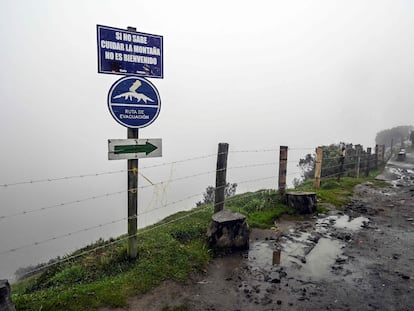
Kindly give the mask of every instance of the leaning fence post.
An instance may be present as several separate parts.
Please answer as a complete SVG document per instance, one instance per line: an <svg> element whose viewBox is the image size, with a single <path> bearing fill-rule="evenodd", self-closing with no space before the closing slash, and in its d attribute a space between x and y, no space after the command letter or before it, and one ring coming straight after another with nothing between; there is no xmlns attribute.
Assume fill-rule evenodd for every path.
<svg viewBox="0 0 414 311"><path fill-rule="evenodd" d="M374 169L376 170L378 169L379 157L379 146L380 145L376 144L375 148Z"/></svg>
<svg viewBox="0 0 414 311"><path fill-rule="evenodd" d="M322 164L323 152L323 148L319 146L316 151L315 173L314 178L314 187L315 189L319 189L320 188L321 172Z"/></svg>
<svg viewBox="0 0 414 311"><path fill-rule="evenodd" d="M366 161L365 176L368 177L369 175L370 169L371 153L371 148L367 148Z"/></svg>
<svg viewBox="0 0 414 311"><path fill-rule="evenodd" d="M215 197L214 212L216 213L223 210L224 206L225 195L226 179L227 162L228 152L228 147L229 147L228 143L219 143L218 148L217 162L216 171L216 178Z"/></svg>
<svg viewBox="0 0 414 311"><path fill-rule="evenodd" d="M286 186L287 167L288 147L286 146L280 146L279 166L279 170L278 187L279 194L283 195L285 194Z"/></svg>

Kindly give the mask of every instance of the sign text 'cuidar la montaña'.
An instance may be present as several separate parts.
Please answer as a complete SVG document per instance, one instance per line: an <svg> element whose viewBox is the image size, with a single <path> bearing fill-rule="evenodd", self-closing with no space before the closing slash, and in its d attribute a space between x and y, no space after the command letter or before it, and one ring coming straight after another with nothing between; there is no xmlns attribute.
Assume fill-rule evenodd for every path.
<svg viewBox="0 0 414 311"><path fill-rule="evenodd" d="M101 73L125 75L129 74L152 78L163 78L163 37L158 35L144 33L120 29L101 25L97 25L98 62L98 72Z"/></svg>

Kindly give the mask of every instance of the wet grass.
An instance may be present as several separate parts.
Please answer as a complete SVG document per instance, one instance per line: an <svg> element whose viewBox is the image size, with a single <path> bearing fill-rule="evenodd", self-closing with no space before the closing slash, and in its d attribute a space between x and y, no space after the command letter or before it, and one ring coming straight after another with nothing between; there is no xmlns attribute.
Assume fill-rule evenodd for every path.
<svg viewBox="0 0 414 311"><path fill-rule="evenodd" d="M160 284L164 280L170 279L179 281L186 279L191 272L202 270L211 259L211 255L205 244L205 233L212 214L212 209L208 207L202 207L189 212L176 214L156 225L142 230L138 236L138 246L139 258L135 261L131 261L127 258L125 242L107 241L101 241L79 250L70 256L96 248L112 242L113 244L88 254L59 264L38 275L13 285L13 300L18 310L96 310L102 306L121 307L126 305L127 297L144 293Z"/></svg>
<svg viewBox="0 0 414 311"><path fill-rule="evenodd" d="M243 214L247 217L247 221L250 227L265 229L274 226L274 221L282 215L285 214L294 214L295 210L287 206L282 198L276 190L260 190L256 192L252 192L232 197L226 204L226 208L239 213Z"/></svg>
<svg viewBox="0 0 414 311"><path fill-rule="evenodd" d="M381 171L372 171L368 177L353 178L351 177L342 177L339 181L336 177L334 178L330 178L322 179L320 189L313 189L314 181L312 180L308 180L293 191L309 191L316 192L318 200L323 203L331 204L338 208L348 203L350 199L353 194L354 187L359 184L366 182L369 182L373 184L378 187L383 187L390 186L385 182L376 180L375 178L379 173Z"/></svg>

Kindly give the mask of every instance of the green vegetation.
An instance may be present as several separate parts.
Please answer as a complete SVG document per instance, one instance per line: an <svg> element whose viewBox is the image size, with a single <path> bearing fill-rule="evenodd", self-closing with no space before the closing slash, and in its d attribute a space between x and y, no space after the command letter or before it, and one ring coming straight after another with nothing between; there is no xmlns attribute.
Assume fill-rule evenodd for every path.
<svg viewBox="0 0 414 311"><path fill-rule="evenodd" d="M294 214L295 212L293 209L285 205L284 201L276 190L260 190L253 193L246 193L241 195L237 195L232 197L226 201L226 208L246 215L249 226L257 228L269 228L273 226L276 219L284 214Z"/></svg>
<svg viewBox="0 0 414 311"><path fill-rule="evenodd" d="M61 259L66 261L53 265L43 272L28 278L12 286L13 292L13 300L19 310L96 310L102 306L121 307L126 305L128 297L145 293L167 279L181 281L188 278L189 273L203 270L211 259L212 254L206 245L206 232L213 212L211 204L203 204L189 212L181 212L166 218L157 224L139 231L138 246L139 259L131 262L127 257L125 236L107 241L101 240ZM270 228L278 217L284 214L293 214L294 210L285 205L280 195L274 190L262 190L233 196L226 199L226 208L246 215L250 227ZM317 190L318 201L332 204L338 207L348 202L355 185L368 181L380 186L385 184L374 180L377 172L373 172L369 177L356 179L344 176L339 182L336 178L322 179L321 189ZM313 191L313 180L308 180L298 187L297 191ZM163 310L187 310L186 305L175 307L165 306Z"/></svg>
<svg viewBox="0 0 414 311"><path fill-rule="evenodd" d="M210 252L205 245L205 233L213 211L207 205L189 212L176 214L156 225L139 231L139 259L134 262L128 260L126 254L126 244L124 236L120 238L120 243L100 241L74 253L69 257L112 243L111 245L56 265L44 272L19 283L13 286L13 300L19 310L94 310L105 305L114 307L125 306L127 297L145 292L155 287L165 279L185 280L191 271L199 271L205 267L211 258Z"/></svg>
<svg viewBox="0 0 414 311"><path fill-rule="evenodd" d="M349 202L350 198L353 194L353 190L355 186L364 182L370 182L376 185L376 186L383 187L387 185L387 183L380 181L375 180L375 176L379 175L379 171L372 171L368 177L353 178L351 177L344 177L339 180L336 178L332 178L322 179L320 189L315 190L313 187L314 180L308 180L303 183L296 188L295 187L295 191L312 191L317 193L318 202L332 204L337 208L341 208L341 206ZM318 210L318 212L323 212L322 210Z"/></svg>

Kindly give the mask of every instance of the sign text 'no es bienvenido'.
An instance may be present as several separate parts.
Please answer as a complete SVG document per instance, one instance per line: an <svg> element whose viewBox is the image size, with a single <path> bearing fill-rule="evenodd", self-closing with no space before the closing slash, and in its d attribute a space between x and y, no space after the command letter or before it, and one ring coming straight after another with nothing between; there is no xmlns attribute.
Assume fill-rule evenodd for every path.
<svg viewBox="0 0 414 311"><path fill-rule="evenodd" d="M97 25L98 61L98 73L126 75L130 74L135 75L152 78L163 78L163 37L158 35L144 33L115 28L101 25Z"/></svg>

